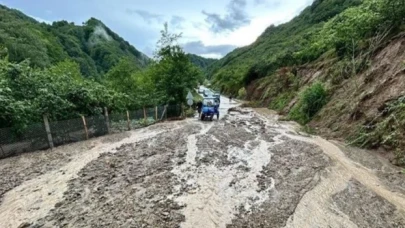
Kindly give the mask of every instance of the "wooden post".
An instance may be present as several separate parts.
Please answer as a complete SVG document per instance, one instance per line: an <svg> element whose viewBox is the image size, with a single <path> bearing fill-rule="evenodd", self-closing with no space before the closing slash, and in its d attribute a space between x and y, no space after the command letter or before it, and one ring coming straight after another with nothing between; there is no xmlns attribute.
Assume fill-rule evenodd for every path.
<svg viewBox="0 0 405 228"><path fill-rule="evenodd" d="M107 107L104 107L104 112L106 124L108 135L110 132L110 128L109 119Z"/></svg>
<svg viewBox="0 0 405 228"><path fill-rule="evenodd" d="M144 107L143 107L144 114L144 118L145 122L147 118L146 112L146 108Z"/></svg>
<svg viewBox="0 0 405 228"><path fill-rule="evenodd" d="M90 139L89 138L88 130L85 118L83 115L81 115L83 123L86 136L86 140Z"/></svg>
<svg viewBox="0 0 405 228"><path fill-rule="evenodd" d="M156 105L155 110L155 121L159 120L158 119L158 108Z"/></svg>
<svg viewBox="0 0 405 228"><path fill-rule="evenodd" d="M128 110L126 111L127 115L127 120L128 130L131 130L130 124L129 111Z"/></svg>
<svg viewBox="0 0 405 228"><path fill-rule="evenodd" d="M51 149L55 147L54 146L51 132L48 119L47 116L48 115L43 115L43 117L45 128L47 134L48 142L49 146Z"/></svg>

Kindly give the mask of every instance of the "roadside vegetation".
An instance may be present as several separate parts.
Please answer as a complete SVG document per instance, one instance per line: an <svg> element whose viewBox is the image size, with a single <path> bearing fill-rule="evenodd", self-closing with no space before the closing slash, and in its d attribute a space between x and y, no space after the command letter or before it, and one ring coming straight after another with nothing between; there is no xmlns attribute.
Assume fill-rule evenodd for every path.
<svg viewBox="0 0 405 228"><path fill-rule="evenodd" d="M378 116L367 124L359 126L352 138L350 144L365 148L373 149L374 148L383 147L387 149L394 150L397 157L395 162L399 165L405 166L405 157L404 153L405 143L403 139L405 135L405 97L403 96L396 100L388 103L383 109L379 116Z"/></svg>
<svg viewBox="0 0 405 228"><path fill-rule="evenodd" d="M9 50L4 44L1 49L0 64L0 127L13 127L17 131L23 130L27 125L37 122L41 122L44 114L48 115L51 120L59 120L71 118L76 118L80 115L93 115L102 114L105 106L111 111L135 110L144 107L165 104L183 103L188 91L204 81L201 70L194 66L177 42L180 36L169 32L166 23L164 28L161 32L161 38L157 44L156 55L149 62L147 66L142 67L131 57L123 57L104 74L98 78L83 75L81 65L73 59L68 58L49 65L44 65L44 68L39 67L28 58L18 62L14 55L13 49Z"/></svg>
<svg viewBox="0 0 405 228"><path fill-rule="evenodd" d="M405 124L403 93L383 98L384 106L372 111L361 110L363 102L378 94L367 95L369 83L383 81L392 76L386 75L381 78L389 68L372 61L378 53L394 40L402 38L405 30L405 1L401 0L316 0L298 16L289 22L276 26L271 24L253 44L235 50L209 67L213 86L229 94L241 94L252 104L276 110L290 119L305 125L304 128L323 128L323 132L347 139L351 144L367 148L383 147L397 153L396 164L405 165L404 122ZM395 70L395 77L400 77L403 68L392 65ZM373 64L382 69L370 69ZM335 103L327 104L333 98ZM392 56L387 61L393 61ZM404 91L398 87L397 91Z"/></svg>
<svg viewBox="0 0 405 228"><path fill-rule="evenodd" d="M209 68L212 78L213 85L225 92L235 94L243 87L248 86L251 82L264 77L272 77L280 68L297 66L312 62L325 55L337 58L353 64L353 58L361 54L366 58L375 43L373 37L387 33L391 35L397 34L403 24L405 12L405 3L401 0L316 0L312 5L303 10L301 14L289 22L278 26L273 25L267 28L259 38L250 46L239 48L213 64ZM358 67L368 63L355 63L357 69Z"/></svg>
<svg viewBox="0 0 405 228"><path fill-rule="evenodd" d="M301 124L307 124L321 109L327 102L328 97L326 89L322 83L317 82L305 89L303 91L299 96L298 102L289 113L289 118L296 121ZM281 99L281 105L286 103Z"/></svg>

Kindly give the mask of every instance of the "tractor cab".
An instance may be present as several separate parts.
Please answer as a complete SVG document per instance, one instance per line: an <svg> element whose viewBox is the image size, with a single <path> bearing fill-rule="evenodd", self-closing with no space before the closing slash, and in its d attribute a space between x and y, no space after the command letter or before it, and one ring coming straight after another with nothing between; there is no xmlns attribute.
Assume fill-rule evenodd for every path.
<svg viewBox="0 0 405 228"><path fill-rule="evenodd" d="M205 120L207 118L210 120L212 120L215 114L219 120L219 102L217 98L211 97L209 98L204 98L202 103L203 103L202 109L201 120Z"/></svg>

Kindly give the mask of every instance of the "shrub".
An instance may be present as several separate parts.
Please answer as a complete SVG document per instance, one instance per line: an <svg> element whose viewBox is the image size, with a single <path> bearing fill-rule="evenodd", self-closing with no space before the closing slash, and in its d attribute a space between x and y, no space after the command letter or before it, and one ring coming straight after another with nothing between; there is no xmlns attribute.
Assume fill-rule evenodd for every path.
<svg viewBox="0 0 405 228"><path fill-rule="evenodd" d="M327 92L322 83L316 82L311 86L305 89L300 95L299 101L293 108L289 114L289 118L296 121L301 124L305 124L309 122L317 113L327 102Z"/></svg>
<svg viewBox="0 0 405 228"><path fill-rule="evenodd" d="M240 89L239 88L238 95L238 99L245 99L247 95L246 89L243 87Z"/></svg>
<svg viewBox="0 0 405 228"><path fill-rule="evenodd" d="M196 113L196 111L194 109L190 108L185 111L186 117L194 117Z"/></svg>
<svg viewBox="0 0 405 228"><path fill-rule="evenodd" d="M269 108L275 110L280 111L284 109L294 97L296 95L292 92L287 92L279 95L270 103Z"/></svg>

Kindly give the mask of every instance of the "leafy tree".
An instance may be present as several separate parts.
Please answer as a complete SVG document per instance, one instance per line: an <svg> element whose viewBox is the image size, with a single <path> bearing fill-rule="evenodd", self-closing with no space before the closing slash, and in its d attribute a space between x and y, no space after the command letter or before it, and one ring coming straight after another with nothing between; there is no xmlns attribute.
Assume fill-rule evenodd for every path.
<svg viewBox="0 0 405 228"><path fill-rule="evenodd" d="M348 55L359 54L367 44L369 38L391 27L398 27L398 24L403 24L405 14L403 0L318 0L302 11L300 15L289 22L281 25L268 27L254 43L246 47L238 48L223 58L208 67L208 73L213 76L214 87L224 88L224 92L235 94L238 90L254 81L267 76L271 77L278 69L307 63L316 60L324 54L332 50L342 58Z"/></svg>
<svg viewBox="0 0 405 228"><path fill-rule="evenodd" d="M199 81L201 81L203 77L201 71L191 63L188 57L183 50L177 43L177 41L182 35L169 33L167 23L165 23L164 28L161 32L161 38L158 42L158 46L155 55L155 61L151 66L150 73L158 91L164 91L165 96L163 102L172 103L184 102L188 91L196 87Z"/></svg>

